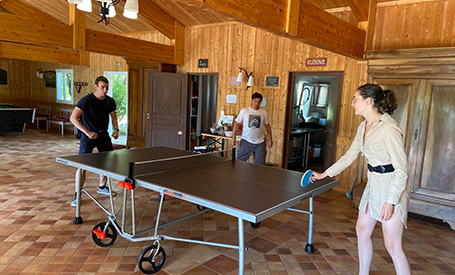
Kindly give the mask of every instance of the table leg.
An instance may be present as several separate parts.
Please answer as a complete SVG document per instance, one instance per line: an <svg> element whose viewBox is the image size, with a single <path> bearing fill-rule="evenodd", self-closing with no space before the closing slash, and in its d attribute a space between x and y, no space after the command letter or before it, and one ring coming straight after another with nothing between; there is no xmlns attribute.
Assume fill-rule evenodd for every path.
<svg viewBox="0 0 455 275"><path fill-rule="evenodd" d="M239 218L238 219L238 225L239 243L239 275L243 275L244 273L244 254L245 250L244 241L244 230L243 219Z"/></svg>
<svg viewBox="0 0 455 275"><path fill-rule="evenodd" d="M211 141L211 137L208 137L207 140L206 153L210 152L209 151Z"/></svg>
<svg viewBox="0 0 455 275"><path fill-rule="evenodd" d="M83 224L82 217L80 217L80 211L81 197L82 187L81 189L82 173L82 169L80 168L78 168L76 174L77 172L76 183L76 193L77 191L76 198L77 201L76 206L76 215L73 221L73 224Z"/></svg>
<svg viewBox="0 0 455 275"><path fill-rule="evenodd" d="M310 197L309 200L309 227L308 238L308 242L306 246L305 247L305 251L308 253L313 253L315 250L314 246L312 242L313 232L313 197Z"/></svg>

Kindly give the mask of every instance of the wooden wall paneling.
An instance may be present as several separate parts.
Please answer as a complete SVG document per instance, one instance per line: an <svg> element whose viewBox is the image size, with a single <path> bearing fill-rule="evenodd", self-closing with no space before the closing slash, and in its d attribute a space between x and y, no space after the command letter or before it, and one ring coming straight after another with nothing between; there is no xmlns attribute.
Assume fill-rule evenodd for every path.
<svg viewBox="0 0 455 275"><path fill-rule="evenodd" d="M382 29L382 36L381 47L384 48L390 48L391 40L391 36L392 28L389 28L390 24L397 23L394 19L396 19L390 16L393 12L394 9L396 9L396 6L391 6L393 7L388 7L384 12L384 19Z"/></svg>
<svg viewBox="0 0 455 275"><path fill-rule="evenodd" d="M453 45L453 40L455 36L454 34L455 30L454 25L455 10L455 6L452 2L454 1L444 1L444 9L443 7L444 12L442 25L441 42L441 46Z"/></svg>
<svg viewBox="0 0 455 275"><path fill-rule="evenodd" d="M395 6L389 10L390 15L390 19L387 21L387 25L396 25L392 28L390 28L389 48L400 48L401 42L401 34L403 31L403 24L405 20L404 16L403 18L403 13L404 9L401 7Z"/></svg>
<svg viewBox="0 0 455 275"><path fill-rule="evenodd" d="M410 38L410 45L409 43L410 48L417 48L420 43L421 45L421 34L423 30L424 29L422 25L423 23L422 14L423 16L423 6L420 4L414 4L414 12L412 16L413 18L412 23L413 21L413 26L411 34L409 38ZM385 48L377 48L380 49L387 49Z"/></svg>
<svg viewBox="0 0 455 275"><path fill-rule="evenodd" d="M455 7L455 3L452 1L447 1L448 6L446 10L450 12L447 15L448 21L449 23L452 19L453 18L452 14L454 14ZM452 30L448 29L447 33L450 33L451 30L451 43L446 45L445 44L441 46L451 46L455 45L455 28L450 29ZM450 24L448 23L447 25L449 26ZM452 24L454 24L453 21ZM448 37L447 40L449 40ZM450 17L451 15L452 17Z"/></svg>
<svg viewBox="0 0 455 275"><path fill-rule="evenodd" d="M400 44L399 48L408 48L410 42L409 37L412 31L412 28L417 26L413 26L412 15L414 11L414 5L407 5L403 7L403 21L401 35L400 40Z"/></svg>
<svg viewBox="0 0 455 275"><path fill-rule="evenodd" d="M267 161L280 165L283 154L284 130L286 112L288 81L290 71L345 71L342 87L343 91L342 96L338 137L349 141L343 146L337 148L337 158L341 157L347 150L361 120L355 116L351 106L352 95L355 88L366 82L366 62L360 62L347 57L315 48L309 45L273 34L242 24L232 23L190 28L186 31L188 42L185 49L186 63L178 70L192 73L203 72L219 72L219 80L217 110L217 115L222 109L227 113L237 115L240 109L251 104L251 93L260 91L267 99L267 110L271 118L274 146L269 152ZM249 72L254 71L255 87L246 90L246 81L240 86L229 86L229 77L238 75L238 66L245 67ZM328 65L324 67L307 67L305 61L307 57L328 57ZM348 188L356 171L355 165L339 177L344 181L340 190ZM280 76L280 82L279 87L265 87L265 76ZM206 52L209 59L209 69L197 69L197 61ZM225 94L237 94L237 104L225 104ZM207 35L212 38L210 45L205 45Z"/></svg>
<svg viewBox="0 0 455 275"><path fill-rule="evenodd" d="M381 49L381 40L383 33L384 21L384 17L385 9L383 8L377 8L376 13L376 17L374 34L373 45L373 49Z"/></svg>
<svg viewBox="0 0 455 275"><path fill-rule="evenodd" d="M453 27L455 8L455 1L443 0L441 1L434 1L414 2L392 5L380 5L377 9L375 35L373 49L378 50L413 48L444 47L449 47L454 45L454 40L455 32Z"/></svg>
<svg viewBox="0 0 455 275"><path fill-rule="evenodd" d="M426 48L428 47L432 44L431 37L432 30L433 30L435 26L434 25L434 2L428 2L423 4L423 14L421 32L421 42L418 46Z"/></svg>
<svg viewBox="0 0 455 275"><path fill-rule="evenodd" d="M442 33L443 29L443 25L444 13L445 2L441 1L437 1L435 2L434 3L434 15L433 13L434 22L432 26L432 29L430 33L430 41L434 41L435 42L430 42L430 47L432 43L433 45L437 47L441 47Z"/></svg>

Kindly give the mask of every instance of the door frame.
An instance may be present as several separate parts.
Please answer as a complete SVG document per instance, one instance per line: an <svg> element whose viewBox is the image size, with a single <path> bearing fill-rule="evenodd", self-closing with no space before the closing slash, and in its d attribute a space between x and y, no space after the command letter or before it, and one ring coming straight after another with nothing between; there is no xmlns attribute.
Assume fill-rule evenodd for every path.
<svg viewBox="0 0 455 275"><path fill-rule="evenodd" d="M112 140L112 143L116 144L127 145L128 141L128 131L129 119L128 115L129 105L129 80L129 75L128 71L104 71L103 73L106 78L111 82L110 75L117 74L126 75L126 109L127 125L125 137L125 144L117 142L117 140ZM109 89L108 94L110 96L113 98L112 91L113 93L112 89ZM109 126L109 130L112 130L112 123L110 123Z"/></svg>
<svg viewBox="0 0 455 275"><path fill-rule="evenodd" d="M338 89L339 96L338 109L335 126L335 131L334 136L337 137L338 135L339 123L340 107L342 96L343 87L344 79L344 71L326 71L322 72L294 71L289 71L288 76L288 83L286 108L285 119L284 131L283 138L283 147L282 162L281 167L286 170L288 166L289 151L290 141L288 133L292 132L291 131L291 123L292 105L294 94L294 84L296 76L330 76L339 77L340 81L339 90ZM332 153L336 156L336 147L335 145Z"/></svg>

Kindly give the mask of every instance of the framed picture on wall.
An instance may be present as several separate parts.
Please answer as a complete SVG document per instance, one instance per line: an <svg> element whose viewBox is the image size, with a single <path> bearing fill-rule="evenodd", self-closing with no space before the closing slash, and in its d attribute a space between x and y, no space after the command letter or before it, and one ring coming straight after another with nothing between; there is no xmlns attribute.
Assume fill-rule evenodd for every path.
<svg viewBox="0 0 455 275"><path fill-rule="evenodd" d="M5 70L1 69L0 70L0 85L7 85L7 72Z"/></svg>
<svg viewBox="0 0 455 275"><path fill-rule="evenodd" d="M45 83L45 87L56 88L56 72L54 71L45 71L44 76Z"/></svg>

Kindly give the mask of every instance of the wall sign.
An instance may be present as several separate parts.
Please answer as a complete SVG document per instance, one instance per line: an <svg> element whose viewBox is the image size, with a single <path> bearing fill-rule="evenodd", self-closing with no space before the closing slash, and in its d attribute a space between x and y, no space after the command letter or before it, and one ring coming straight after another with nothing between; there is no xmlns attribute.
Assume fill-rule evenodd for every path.
<svg viewBox="0 0 455 275"><path fill-rule="evenodd" d="M198 62L198 68L208 68L208 59L199 59Z"/></svg>
<svg viewBox="0 0 455 275"><path fill-rule="evenodd" d="M56 88L56 72L54 71L52 71L48 70L50 71L45 71L44 73L45 87Z"/></svg>
<svg viewBox="0 0 455 275"><path fill-rule="evenodd" d="M229 104L236 104L237 102L237 95L235 94L227 94L226 97L226 103Z"/></svg>
<svg viewBox="0 0 455 275"><path fill-rule="evenodd" d="M279 77L277 76L267 76L266 79L266 87L278 87L279 85Z"/></svg>
<svg viewBox="0 0 455 275"><path fill-rule="evenodd" d="M230 76L230 80L229 85L232 86L240 86L241 83L239 82L237 82L237 76Z"/></svg>
<svg viewBox="0 0 455 275"><path fill-rule="evenodd" d="M306 58L306 66L326 66L327 64L327 57L323 57L325 58Z"/></svg>
<svg viewBox="0 0 455 275"><path fill-rule="evenodd" d="M261 103L260 107L267 107L267 98L265 97L263 97L263 99Z"/></svg>

